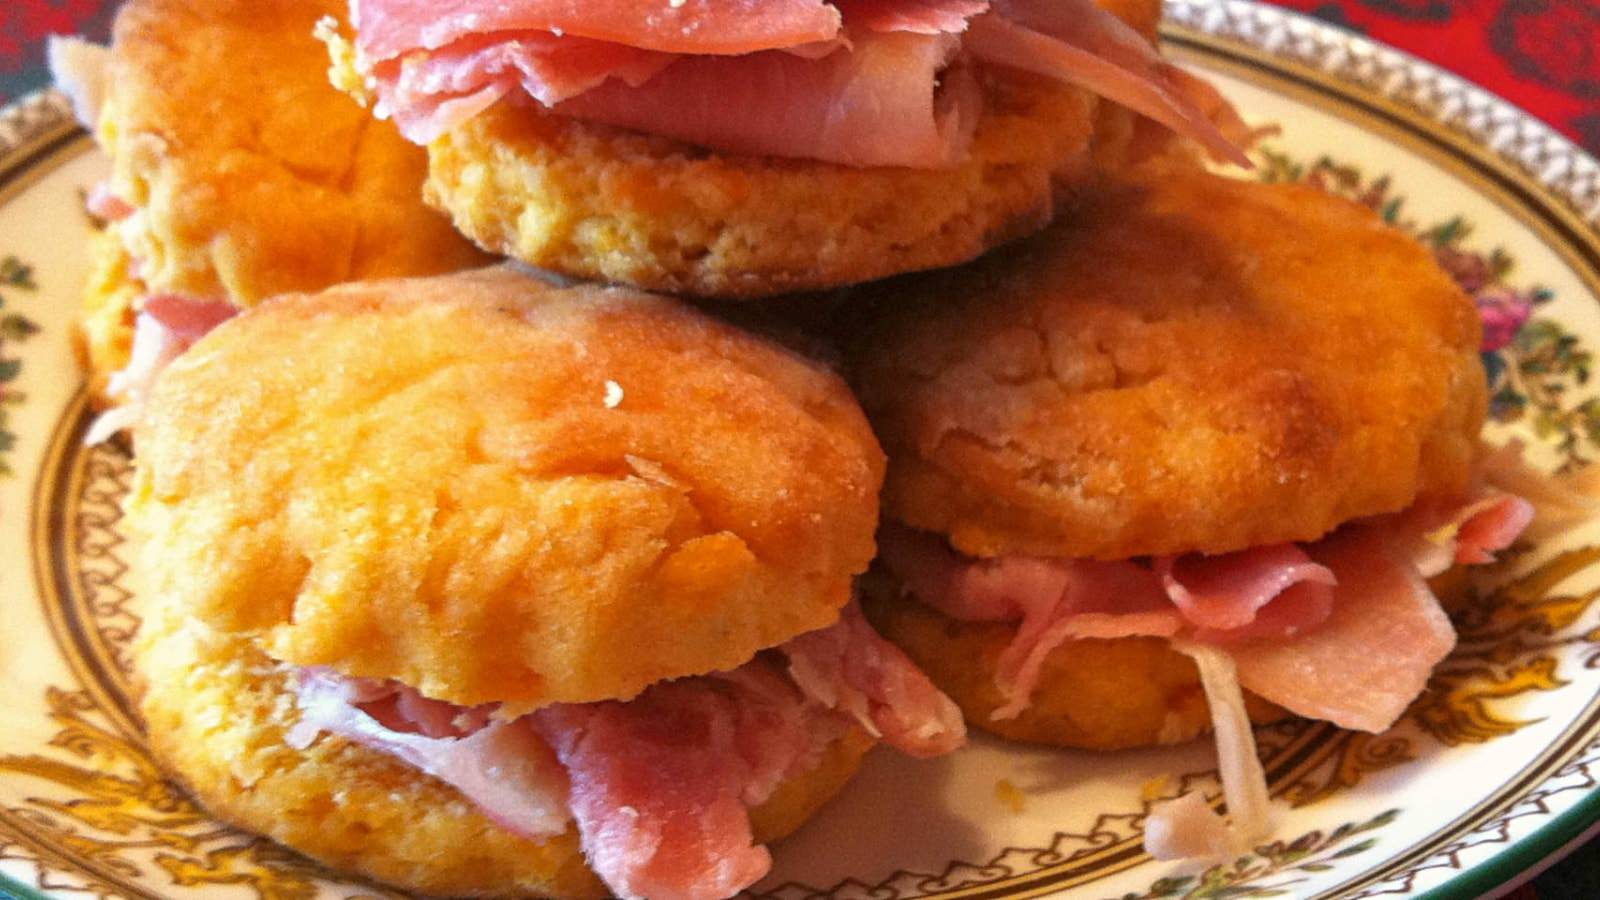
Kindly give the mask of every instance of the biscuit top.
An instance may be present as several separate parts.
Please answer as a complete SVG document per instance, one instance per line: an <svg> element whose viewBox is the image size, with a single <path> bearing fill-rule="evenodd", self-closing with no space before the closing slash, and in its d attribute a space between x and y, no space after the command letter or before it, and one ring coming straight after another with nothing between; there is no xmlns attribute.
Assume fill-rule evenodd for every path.
<svg viewBox="0 0 1600 900"><path fill-rule="evenodd" d="M1315 539L1348 519L1404 509L1419 495L1460 492L1468 478L1486 408L1486 384L1477 353L1481 327L1473 304L1416 241L1389 227L1368 209L1305 186L1257 184L1192 172L1147 177L1104 189L1079 212L1038 237L994 254L972 267L901 280L878 290L885 312L859 343L857 362L862 400L890 457L883 515L949 537L956 548L977 557L1014 553L1110 559L1198 551L1216 554L1262 544Z"/></svg>
<svg viewBox="0 0 1600 900"><path fill-rule="evenodd" d="M216 329L162 374L135 437L140 456L127 514L140 537L149 590L218 629L257 633L269 655L297 665L328 665L347 675L398 679L429 696L465 705L502 701L518 712L546 704L630 697L656 680L733 668L765 648L833 622L872 556L883 456L843 381L819 366L666 298L589 286L561 290L503 267L429 279L350 284L318 295L277 297Z"/></svg>
<svg viewBox="0 0 1600 900"><path fill-rule="evenodd" d="M484 257L420 200L426 155L328 84L327 49L311 34L318 18L343 12L341 0L128 0L115 19L110 73L96 137L112 160L111 190L143 211L119 226L150 289L204 297L226 297L243 306L283 291L316 290L345 280L439 273L483 263Z"/></svg>

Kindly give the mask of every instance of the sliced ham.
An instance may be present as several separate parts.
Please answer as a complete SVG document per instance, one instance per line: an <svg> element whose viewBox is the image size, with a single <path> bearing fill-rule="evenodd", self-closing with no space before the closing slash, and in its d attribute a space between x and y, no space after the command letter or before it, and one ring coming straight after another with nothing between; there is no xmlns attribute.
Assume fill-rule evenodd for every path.
<svg viewBox="0 0 1600 900"><path fill-rule="evenodd" d="M1018 621L1017 634L997 659L995 680L1006 700L993 717L1010 718L1025 709L1047 656L1073 638L1167 637L1214 646L1233 657L1245 687L1295 712L1363 731L1387 728L1424 687L1432 669L1453 647L1454 631L1423 579L1453 564L1481 564L1512 543L1533 518L1533 506L1515 496L1487 487L1473 500L1452 504L1426 504L1401 513L1349 524L1328 538L1309 545L1272 545L1229 554L1156 559L1151 564L1011 556L984 560L965 559L934 535L886 525L880 535L881 559L910 595L960 621Z"/></svg>
<svg viewBox="0 0 1600 900"><path fill-rule="evenodd" d="M1216 157L1248 168L1253 164L1192 101L1191 94L1171 73L1175 70L1136 31L1089 0L996 0L992 12L971 20L964 45L977 58L988 63L1020 69L1075 84L1144 115L1201 144Z"/></svg>
<svg viewBox="0 0 1600 900"><path fill-rule="evenodd" d="M1158 560L1155 566L1167 594L1191 624L1222 634L1255 625L1262 610L1293 588L1318 598L1310 603L1331 599L1334 576L1327 568L1314 562L1299 546L1283 543L1212 556L1191 555Z"/></svg>
<svg viewBox="0 0 1600 900"><path fill-rule="evenodd" d="M966 155L980 114L981 92L966 68L945 69L960 44L953 36L865 32L852 38L851 47L812 61L785 52L765 52L737 58L685 57L637 88L614 79L554 107L556 112L580 119L641 131L731 153L804 157L854 166L899 166L935 168L953 165Z"/></svg>
<svg viewBox="0 0 1600 900"><path fill-rule="evenodd" d="M175 295L153 295L145 298L143 307L135 319L134 334L129 360L125 367L112 374L107 385L107 392L118 404L97 418L85 435L84 441L91 446L108 440L120 431L138 423L145 402L161 371L219 324L238 312L232 305L218 300L197 300Z"/></svg>
<svg viewBox="0 0 1600 900"><path fill-rule="evenodd" d="M834 39L842 23L838 9L821 0L698 0L640 2L630 0L351 0L351 17L358 34L358 48L373 62L393 58L415 49L436 49L472 35L535 30L612 42L646 50L699 55L735 55Z"/></svg>
<svg viewBox="0 0 1600 900"><path fill-rule="evenodd" d="M398 758L456 788L491 818L509 830L535 838L563 833L569 820L566 774L537 734L524 722L484 722L471 732L429 736L393 715L385 723L372 713L374 705L395 713L394 697L410 689L341 678L325 670L303 669L297 691L302 723L285 736L288 744L303 750L323 730Z"/></svg>
<svg viewBox="0 0 1600 900"><path fill-rule="evenodd" d="M838 730L814 727L816 718L828 722L833 715L807 703L795 687L770 672L741 671L741 678L690 679L654 685L632 701L553 706L533 713L531 718L567 769L572 785L570 801L590 866L621 897L648 897L652 900L714 900L731 896L763 877L771 865L766 848L754 844L746 806L764 801L782 777L816 761Z"/></svg>
<svg viewBox="0 0 1600 900"><path fill-rule="evenodd" d="M1317 628L1287 639L1254 641L1227 649L1237 664L1240 682L1249 690L1300 715L1363 731L1381 732L1393 724L1425 686L1434 666L1454 648L1455 633L1447 616L1413 564L1396 553L1389 533L1383 527L1357 525L1340 531L1309 548L1313 557L1333 571L1339 582L1331 616Z"/></svg>
<svg viewBox="0 0 1600 900"><path fill-rule="evenodd" d="M789 674L807 697L824 707L850 714L869 732L911 756L924 757L938 756L960 747L965 741L965 724L959 709L896 647L882 638L865 619L854 601L843 610L838 624L796 637L779 648L789 661Z"/></svg>
<svg viewBox="0 0 1600 900"><path fill-rule="evenodd" d="M1525 449L1520 441L1512 440L1501 446L1488 448L1480 463L1485 486L1524 498L1536 508L1536 517L1524 533L1532 541L1542 540L1600 516L1600 466L1588 465L1552 475L1541 471L1528 464L1524 458Z"/></svg>
<svg viewBox="0 0 1600 900"><path fill-rule="evenodd" d="M465 38L436 51L409 54L404 58L378 63L373 70L378 115L392 117L407 138L423 145L520 88L540 102L549 106L591 90L612 77L625 86L639 86L678 58L674 55L572 36L558 37L547 32L530 31L511 35L484 35Z"/></svg>
<svg viewBox="0 0 1600 900"><path fill-rule="evenodd" d="M842 11L844 20L848 25L878 31L903 31L924 34L959 33L965 30L969 20L987 11L990 6L989 0L834 0L834 5Z"/></svg>
<svg viewBox="0 0 1600 900"><path fill-rule="evenodd" d="M1332 574L1290 544L1213 557L1190 557L1161 561L1157 568L1130 561L1065 560L1018 556L973 561L959 556L937 536L887 525L880 534L881 558L911 595L954 618L966 621L1020 621L1017 634L997 660L996 683L1007 700L992 715L997 719L1012 718L1025 709L1049 653L1076 638L1172 637L1182 633L1201 640L1224 643L1258 636L1290 634L1314 627L1330 614Z"/></svg>
<svg viewBox="0 0 1600 900"><path fill-rule="evenodd" d="M528 0L493 4L478 0L450 0L442 5L420 0L352 0L359 61L379 96L378 115L392 116L409 139L424 144L517 90L564 115L654 134L724 152L806 158L857 166L949 167L964 158L983 106L981 92L967 67L952 63L963 48L985 62L1018 68L1085 87L1187 134L1222 158L1250 164L1213 123L1238 118L1220 96L1168 65L1138 33L1088 0L842 0L830 5L817 0L687 0L644 7L626 0L581 5L574 0Z"/></svg>
<svg viewBox="0 0 1600 900"><path fill-rule="evenodd" d="M90 190L85 199L85 208L93 216L107 222L116 222L127 218L137 211L135 207L116 195L106 181L100 181Z"/></svg>
<svg viewBox="0 0 1600 900"><path fill-rule="evenodd" d="M1208 804L1200 791L1189 791L1175 798L1153 803L1144 823L1144 848L1154 859L1166 861L1202 858L1221 858L1236 853L1236 840L1225 819Z"/></svg>
<svg viewBox="0 0 1600 900"><path fill-rule="evenodd" d="M393 755L457 788L501 825L532 838L558 833L575 820L589 864L618 896L661 900L713 900L734 895L767 873L771 857L754 840L747 809L767 801L782 782L818 767L831 744L852 730L851 715L901 749L922 757L956 748L966 733L958 710L900 651L881 639L851 603L834 626L806 634L735 670L655 684L633 700L547 706L513 721L497 720L491 707L463 708L431 699L397 683L345 678L324 669L301 669L297 690L302 721L285 736L289 745L304 749L324 730Z"/></svg>

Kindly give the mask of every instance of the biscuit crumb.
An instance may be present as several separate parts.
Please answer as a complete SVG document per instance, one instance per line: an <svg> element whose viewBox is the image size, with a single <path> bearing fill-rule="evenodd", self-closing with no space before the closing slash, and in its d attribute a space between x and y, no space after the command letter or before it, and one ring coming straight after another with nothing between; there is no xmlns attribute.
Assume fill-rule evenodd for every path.
<svg viewBox="0 0 1600 900"><path fill-rule="evenodd" d="M623 391L620 385L616 381L606 380L605 385L604 406L609 409L614 409L618 407L622 401L623 397Z"/></svg>
<svg viewBox="0 0 1600 900"><path fill-rule="evenodd" d="M1152 802L1168 797L1171 779L1168 774L1162 774L1146 781L1141 786L1141 799L1148 802Z"/></svg>
<svg viewBox="0 0 1600 900"><path fill-rule="evenodd" d="M1024 811L1026 794L1007 779L1000 779L995 784L995 794L997 799L1014 813L1020 814Z"/></svg>

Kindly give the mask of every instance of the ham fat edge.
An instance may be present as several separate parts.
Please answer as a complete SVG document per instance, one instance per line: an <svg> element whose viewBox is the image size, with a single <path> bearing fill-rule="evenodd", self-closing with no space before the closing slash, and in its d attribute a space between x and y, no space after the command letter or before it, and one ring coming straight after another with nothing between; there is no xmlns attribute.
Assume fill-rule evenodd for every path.
<svg viewBox="0 0 1600 900"><path fill-rule="evenodd" d="M958 621L1017 622L1017 633L998 659L995 678L1005 702L991 714L996 719L1012 718L1027 708L1046 656L1077 638L1163 637L1196 662L1211 712L1231 824L1194 794L1153 805L1146 823L1146 849L1158 858L1215 857L1242 850L1271 827L1267 789L1243 702L1244 689L1302 716L1373 734L1391 726L1425 687L1432 670L1455 647L1455 630L1425 580L1456 564L1486 564L1527 530L1534 517L1534 505L1504 488L1565 497L1576 487L1531 472L1514 448L1490 451L1482 461L1480 488L1454 504L1422 503L1399 513L1354 521L1315 543L1269 545L1231 553L1117 561L1009 556L978 560L961 556L940 536L887 524L880 532L880 558L908 595Z"/></svg>
<svg viewBox="0 0 1600 900"><path fill-rule="evenodd" d="M1019 69L1078 86L1134 110L1194 140L1216 158L1250 166L1236 141L1238 116L1203 82L1172 67L1134 30L1090 0L786 0L750 4L739 0L692 0L643 8L634 0L518 0L499 4L480 0L351 0L350 19L356 33L353 47L329 38L335 57L354 64L376 99L375 114L393 118L408 139L424 144L507 97L524 96L564 116L646 132L725 152L803 158L856 166L950 167L965 157L984 104L969 67L975 63Z"/></svg>
<svg viewBox="0 0 1600 900"><path fill-rule="evenodd" d="M386 753L453 786L500 826L532 839L555 836L575 824L590 868L620 897L659 900L716 900L736 894L764 876L772 863L766 848L754 843L748 809L765 802L785 779L800 776L819 765L829 745L857 726L912 756L940 755L964 744L965 727L958 709L900 651L876 635L852 602L834 626L797 637L736 670L657 683L632 700L552 705L510 720L497 718L494 706L464 708L430 699L397 682L342 677L326 669L298 669L296 691L302 719L285 737L288 745L303 750L325 732Z"/></svg>

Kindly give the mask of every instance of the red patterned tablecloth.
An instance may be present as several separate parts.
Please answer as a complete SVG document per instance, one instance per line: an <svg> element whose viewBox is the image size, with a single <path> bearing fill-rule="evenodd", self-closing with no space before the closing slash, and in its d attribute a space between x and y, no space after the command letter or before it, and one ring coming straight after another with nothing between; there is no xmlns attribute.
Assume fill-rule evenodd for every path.
<svg viewBox="0 0 1600 900"><path fill-rule="evenodd" d="M1471 80L1546 121L1600 156L1600 3L1595 0L1273 0L1279 5L1295 9L1415 54ZM78 33L104 38L114 0L0 0L0 104L46 84L42 47L46 34ZM1511 896L1513 900L1561 900L1600 897L1600 843L1592 843Z"/></svg>

